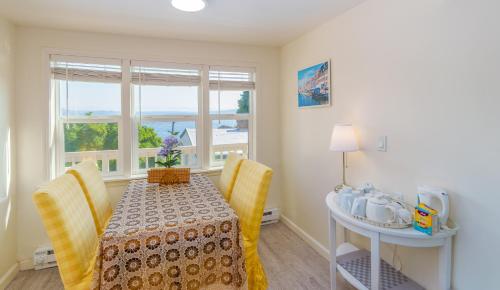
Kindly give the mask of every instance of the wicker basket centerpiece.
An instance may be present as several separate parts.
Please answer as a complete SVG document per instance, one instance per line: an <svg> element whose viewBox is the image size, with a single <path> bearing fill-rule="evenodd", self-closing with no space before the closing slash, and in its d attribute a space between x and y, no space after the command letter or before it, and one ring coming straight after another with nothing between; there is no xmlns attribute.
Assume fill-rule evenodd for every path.
<svg viewBox="0 0 500 290"><path fill-rule="evenodd" d="M165 138L161 146L162 147L158 154L158 159L155 164L161 167L148 170L148 182L151 183L169 184L182 183L188 183L190 180L190 168L174 168L173 166L179 165L181 162L182 151L176 148L180 145L175 133Z"/></svg>
<svg viewBox="0 0 500 290"><path fill-rule="evenodd" d="M190 168L154 168L149 170L148 171L148 182L151 183L169 184L182 183L189 183L190 179Z"/></svg>

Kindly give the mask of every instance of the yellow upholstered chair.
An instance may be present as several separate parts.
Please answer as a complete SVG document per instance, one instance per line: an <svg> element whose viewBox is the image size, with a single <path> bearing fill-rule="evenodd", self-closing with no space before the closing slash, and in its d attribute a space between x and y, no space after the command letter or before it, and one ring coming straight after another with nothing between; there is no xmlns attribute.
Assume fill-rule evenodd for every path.
<svg viewBox="0 0 500 290"><path fill-rule="evenodd" d="M266 166L251 160L243 160L238 173L231 198L230 204L238 216L241 226L245 252L245 259L249 290L263 290L267 289L267 281L266 276L257 252L257 248L260 232L260 227L268 191L271 182L273 171Z"/></svg>
<svg viewBox="0 0 500 290"><path fill-rule="evenodd" d="M90 287L98 246L98 237L95 225L93 221L91 212L88 205L84 194L78 182L74 176L66 174L42 187L34 193L33 200L38 210L47 233L53 245L59 270L65 289L77 290L82 289L88 290Z"/></svg>
<svg viewBox="0 0 500 290"><path fill-rule="evenodd" d="M219 188L225 199L229 203L233 189L240 166L243 159L239 154L235 153L229 153L227 158L223 169L220 176L219 184Z"/></svg>
<svg viewBox="0 0 500 290"><path fill-rule="evenodd" d="M112 214L112 207L106 187L102 177L94 161L88 160L82 162L70 169L66 172L76 177L84 193L88 203L99 235L103 233Z"/></svg>

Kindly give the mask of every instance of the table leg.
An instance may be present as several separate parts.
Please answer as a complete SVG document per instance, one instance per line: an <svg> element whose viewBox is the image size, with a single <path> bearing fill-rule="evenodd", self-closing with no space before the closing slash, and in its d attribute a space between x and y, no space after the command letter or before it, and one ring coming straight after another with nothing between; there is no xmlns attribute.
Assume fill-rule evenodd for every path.
<svg viewBox="0 0 500 290"><path fill-rule="evenodd" d="M445 242L444 245L439 248L439 277L440 289L445 290L451 290L451 274L452 260L451 262L452 256L452 238L448 237Z"/></svg>
<svg viewBox="0 0 500 290"><path fill-rule="evenodd" d="M331 290L336 290L336 271L337 267L336 258L336 222L332 215L330 211L328 211L329 215L329 228L330 250L330 272L331 286Z"/></svg>
<svg viewBox="0 0 500 290"><path fill-rule="evenodd" d="M371 237L371 290L379 290L380 276L380 235L378 232L373 234Z"/></svg>

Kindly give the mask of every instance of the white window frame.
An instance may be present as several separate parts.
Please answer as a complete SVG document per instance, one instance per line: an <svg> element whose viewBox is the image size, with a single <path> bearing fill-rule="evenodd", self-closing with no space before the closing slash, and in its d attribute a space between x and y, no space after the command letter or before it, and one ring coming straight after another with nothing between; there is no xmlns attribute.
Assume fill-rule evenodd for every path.
<svg viewBox="0 0 500 290"><path fill-rule="evenodd" d="M197 99L198 107L196 115L141 115L140 120L134 112L139 111L135 107L135 98L139 96L133 96L132 82L130 82L131 101L130 99L131 108L132 134L131 138L132 150L132 175L140 175L145 174L150 167L148 158L154 156L146 156L146 169L140 169L139 164L139 149L138 130L139 123L151 121L156 122L194 122L196 127L197 140L201 140L202 136L201 137L202 120L200 112L201 104L203 103L202 84L201 79L198 88ZM185 64L169 63L146 61L137 61L133 60L134 66L140 66L154 68L183 69L189 69L198 70L202 75L202 66ZM197 160L196 166L191 168L195 170L205 169L202 164L202 146L197 142L196 146ZM182 84L177 85L182 86Z"/></svg>
<svg viewBox="0 0 500 290"><path fill-rule="evenodd" d="M253 63L246 63L242 65L238 63L230 62L220 64L207 61L203 63L191 63L186 59L180 60L154 60L148 61L152 66L159 65L199 66L201 73L201 83L199 87L198 102L198 115L142 116L142 121L152 120L157 121L196 121L198 163L200 167L192 168L194 172L217 170L222 167L211 167L210 145L212 144L212 120L248 120L248 159L256 159L255 143L256 131L256 102L258 91L258 80L257 65ZM136 61L146 62L137 57L111 55L107 56L96 56L85 53L77 53L54 49L47 49L45 53L43 70L47 76L48 82L46 87L49 92L49 108L47 112L49 116L49 128L46 133L48 142L48 177L52 179L64 172L64 131L63 122L57 118L60 114L59 103L54 93L54 86L50 69L50 60L52 55L70 62L87 62L92 59L93 63L106 64L108 60L114 63L118 60L121 62L122 76L121 91L121 116L87 118L69 118L70 123L98 122L109 122L118 123L119 138L118 143L119 158L117 161L118 171L105 177L109 179L135 178L144 176L144 170L139 170L137 152L138 144L137 119L135 115L131 76L131 62ZM224 114L218 115L210 114L210 97L209 74L210 68L215 66L229 69L248 70L253 72L255 87L250 93L249 114Z"/></svg>
<svg viewBox="0 0 500 290"><path fill-rule="evenodd" d="M206 166L210 168L216 168L221 166L211 166L212 159L211 161L212 154L211 149L213 134L213 121L220 120L244 120L248 121L248 158L253 159L254 154L253 150L254 130L254 118L256 91L256 87L252 89L240 88L236 87L230 90L239 91L239 90L244 91L248 90L250 92L249 97L249 113L245 114L210 114L209 110L210 94L210 89L208 86L207 92L207 96L205 96L206 103L208 103L207 114L207 123L205 123L205 128L209 127L209 135L206 141L208 147L203 149L209 154L205 157L208 163ZM209 76L210 71L218 71L241 72L250 73L254 82L256 82L256 72L255 68L249 67L223 66L208 66L205 74ZM208 85L210 82L208 79Z"/></svg>
<svg viewBox="0 0 500 290"><path fill-rule="evenodd" d="M55 176L64 173L66 169L65 162L66 154L74 154L69 152L65 152L64 126L67 124L82 123L90 124L91 123L116 123L118 127L118 149L113 151L117 151L117 170L113 172L109 172L108 168L109 164L102 158L102 170L105 175L111 177L124 176L124 167L125 163L124 156L124 133L123 126L124 122L123 93L123 75L121 86L122 92L120 96L121 103L121 115L113 116L93 116L83 117L65 116L61 115L59 88L58 83L63 80L54 80L50 72L51 94L52 99L50 103L53 107L51 111L53 115L51 118L54 122L54 133L55 137L54 148L54 155L55 160L53 162L56 172L51 175ZM78 57L54 55L50 57L50 61L61 61L75 63L92 63L105 65L107 64L120 65L121 59ZM80 154L84 156L95 157L103 156L102 150L94 154L83 151ZM123 74L123 65L121 68Z"/></svg>

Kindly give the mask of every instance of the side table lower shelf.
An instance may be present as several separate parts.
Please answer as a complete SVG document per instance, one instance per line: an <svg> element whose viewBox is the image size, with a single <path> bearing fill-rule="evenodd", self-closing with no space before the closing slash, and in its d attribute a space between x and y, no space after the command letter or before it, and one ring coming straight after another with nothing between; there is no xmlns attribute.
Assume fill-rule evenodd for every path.
<svg viewBox="0 0 500 290"><path fill-rule="evenodd" d="M370 289L371 281L371 253L366 250L357 250L338 256L337 257L337 268L342 276L358 288L363 289ZM380 266L380 289L386 290L426 290L424 288L397 270L386 262L381 259Z"/></svg>

